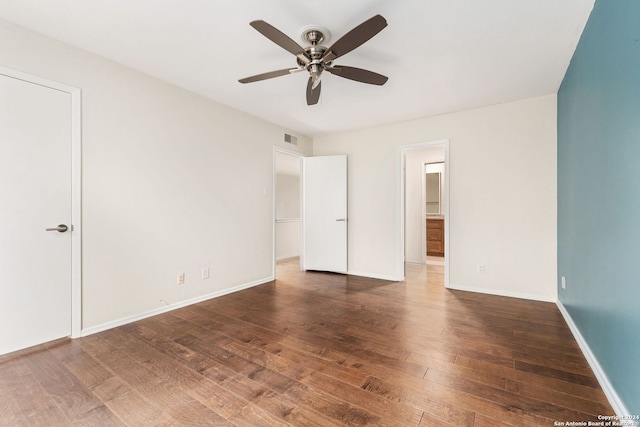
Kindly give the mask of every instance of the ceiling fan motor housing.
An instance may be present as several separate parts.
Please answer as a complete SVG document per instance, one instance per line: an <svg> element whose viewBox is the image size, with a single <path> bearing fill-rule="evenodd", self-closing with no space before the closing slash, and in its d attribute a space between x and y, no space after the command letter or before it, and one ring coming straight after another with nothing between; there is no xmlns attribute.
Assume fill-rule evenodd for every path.
<svg viewBox="0 0 640 427"><path fill-rule="evenodd" d="M310 74L314 79L318 78L326 66L330 65L330 63L323 63L321 60L327 50L327 48L319 44L329 40L329 31L325 28L314 25L310 25L302 28L299 32L301 39L311 45L304 49L311 59L311 61L306 64L299 60L298 61L299 67L305 67Z"/></svg>

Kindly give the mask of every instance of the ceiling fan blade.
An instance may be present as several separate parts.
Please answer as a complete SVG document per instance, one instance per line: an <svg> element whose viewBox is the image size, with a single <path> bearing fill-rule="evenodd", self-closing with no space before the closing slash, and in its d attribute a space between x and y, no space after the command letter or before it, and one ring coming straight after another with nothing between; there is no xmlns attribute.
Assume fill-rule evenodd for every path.
<svg viewBox="0 0 640 427"><path fill-rule="evenodd" d="M239 80L240 83L249 83L268 79L286 75L300 71L304 69L299 69L293 68L295 69L285 69L277 70L256 75L244 78Z"/></svg>
<svg viewBox="0 0 640 427"><path fill-rule="evenodd" d="M310 62L311 58L301 46L279 30L266 22L262 20L250 21L250 25L259 32L276 44L296 56L306 64Z"/></svg>
<svg viewBox="0 0 640 427"><path fill-rule="evenodd" d="M387 26L387 21L380 15L375 15L375 16L364 22L351 30L332 45L327 51L322 59L323 62L329 62L348 53L363 44Z"/></svg>
<svg viewBox="0 0 640 427"><path fill-rule="evenodd" d="M306 92L307 105L314 105L318 103L321 91L321 82L319 82L315 88L313 88L314 80L312 77L309 77Z"/></svg>
<svg viewBox="0 0 640 427"><path fill-rule="evenodd" d="M335 75L348 79L364 83L376 85L384 85L387 81L389 77L367 70L353 67L343 66L334 66L332 67L327 67L326 70Z"/></svg>

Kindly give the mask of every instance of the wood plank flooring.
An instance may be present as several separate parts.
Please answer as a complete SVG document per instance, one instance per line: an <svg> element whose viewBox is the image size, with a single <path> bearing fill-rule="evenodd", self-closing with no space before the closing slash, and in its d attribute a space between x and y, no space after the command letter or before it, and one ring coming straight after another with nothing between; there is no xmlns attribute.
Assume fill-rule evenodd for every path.
<svg viewBox="0 0 640 427"><path fill-rule="evenodd" d="M76 340L66 340L0 359L0 426L177 426L219 425L224 426L354 426L371 425L410 426L553 426L555 421L588 421L613 412L555 304L447 290L443 287L443 266L408 265L406 282L394 282L299 270L295 259L278 265L277 281Z"/></svg>

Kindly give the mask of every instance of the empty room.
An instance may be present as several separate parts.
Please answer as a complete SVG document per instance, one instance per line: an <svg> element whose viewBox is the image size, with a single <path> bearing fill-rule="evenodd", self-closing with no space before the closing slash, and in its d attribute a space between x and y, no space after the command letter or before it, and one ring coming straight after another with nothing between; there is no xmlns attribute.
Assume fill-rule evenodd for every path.
<svg viewBox="0 0 640 427"><path fill-rule="evenodd" d="M153 426L157 425L292 426L640 426L640 291L637 261L640 250L640 3L635 0L383 0L304 2L284 0L202 1L4 0L0 2L0 278L0 426Z"/></svg>

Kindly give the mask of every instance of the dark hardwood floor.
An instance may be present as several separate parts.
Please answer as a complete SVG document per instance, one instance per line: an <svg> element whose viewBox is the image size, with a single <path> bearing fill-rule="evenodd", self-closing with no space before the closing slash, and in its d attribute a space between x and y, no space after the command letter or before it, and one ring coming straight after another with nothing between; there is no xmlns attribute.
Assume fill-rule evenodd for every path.
<svg viewBox="0 0 640 427"><path fill-rule="evenodd" d="M443 266L408 265L406 282L394 282L314 272L300 273L295 260L279 264L277 281L76 340L66 340L0 359L0 425L51 426L84 425L103 426L218 425L259 426L295 425L484 426L553 426L555 421L588 421L613 412L555 304L447 290L443 288Z"/></svg>

